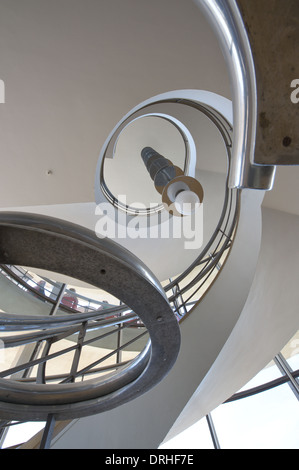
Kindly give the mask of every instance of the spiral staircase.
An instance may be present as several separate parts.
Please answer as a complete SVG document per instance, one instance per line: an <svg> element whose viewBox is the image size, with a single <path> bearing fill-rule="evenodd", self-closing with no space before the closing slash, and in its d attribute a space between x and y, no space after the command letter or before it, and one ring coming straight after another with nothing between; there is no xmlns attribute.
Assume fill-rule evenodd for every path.
<svg viewBox="0 0 299 470"><path fill-rule="evenodd" d="M261 237L260 208L264 192L272 189L278 159L256 159L255 148L260 148L260 136L257 115L257 99L259 95L253 51L236 1L202 0L197 2L218 36L230 71L234 94L232 103L216 94L198 90L180 90L163 93L141 103L125 115L110 133L101 150L95 175L95 199L98 207L107 209L109 223L119 230L127 230L133 223L144 230L143 250L153 227L171 226L174 218L161 202L153 206L140 208L122 201L111 188L108 169L116 158L119 143L126 132L147 119L155 118L173 126L179 134L184 150L181 168L183 177L197 179L196 160L199 153L185 118L192 109L192 116L203 115L211 122L221 137L226 154L226 173L222 207L212 229L203 235L203 244L195 250L184 250L187 239L178 239L172 231L162 246L164 259L173 258L174 248L185 253L187 266L178 273L174 271L162 284L146 265L122 243L121 237L115 242L102 234L60 219L18 212L1 212L0 217L0 254L1 272L7 282L17 284L32 311L32 301L40 306L40 313L34 315L26 312L0 313L1 342L5 351L17 351L14 360L2 367L0 373L0 410L3 430L12 422L33 421L47 422L40 446L49 447L55 424L97 415L117 408L159 388L158 384L165 383L167 391L177 384L170 373L173 368L186 363L184 352L180 360L181 335L186 335L199 320L203 332L207 314L219 333L211 351L206 350L206 372L214 361L236 323L249 292L256 267ZM62 282L54 297L38 294L19 269L20 265L30 270L41 270L85 283L113 296L116 301L108 304L99 303L82 311L69 308L61 303L66 287ZM240 254L245 245L250 253L246 282L241 285L238 280ZM178 413L198 384L195 376L173 414ZM223 291L236 298L227 305L223 297ZM181 226L191 221L186 217L180 217ZM197 342L201 335L197 333L191 341ZM172 417L164 425L170 428ZM212 302L218 306L213 312ZM255 225L254 236L250 228ZM223 308L223 318L218 316Z"/></svg>

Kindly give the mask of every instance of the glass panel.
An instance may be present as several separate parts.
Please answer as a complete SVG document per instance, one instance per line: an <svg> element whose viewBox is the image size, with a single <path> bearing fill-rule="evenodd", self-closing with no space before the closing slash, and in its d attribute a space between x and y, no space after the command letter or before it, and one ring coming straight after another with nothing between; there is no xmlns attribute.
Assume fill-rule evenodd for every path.
<svg viewBox="0 0 299 470"><path fill-rule="evenodd" d="M287 361L289 365L292 370L293 371L297 371L299 368L299 354L298 354L294 356L289 358ZM298 382L299 378L296 379Z"/></svg>
<svg viewBox="0 0 299 470"><path fill-rule="evenodd" d="M238 391L242 391L247 390L260 385L267 383L280 377L282 377L282 374L279 369L272 360L267 366L263 369L244 386Z"/></svg>
<svg viewBox="0 0 299 470"><path fill-rule="evenodd" d="M299 449L299 409L297 400L287 384L285 384L268 391L257 394L257 395L222 405L212 412L212 416L220 444L222 449Z"/></svg>
<svg viewBox="0 0 299 470"><path fill-rule="evenodd" d="M46 422L26 422L28 423L15 424L8 428L8 430L5 436L4 441L2 447L3 449L9 447L18 445L28 441L30 439L41 430L44 429Z"/></svg>
<svg viewBox="0 0 299 470"><path fill-rule="evenodd" d="M193 425L172 439L168 441L159 447L161 449L214 449L212 440L206 418L203 418L198 422Z"/></svg>

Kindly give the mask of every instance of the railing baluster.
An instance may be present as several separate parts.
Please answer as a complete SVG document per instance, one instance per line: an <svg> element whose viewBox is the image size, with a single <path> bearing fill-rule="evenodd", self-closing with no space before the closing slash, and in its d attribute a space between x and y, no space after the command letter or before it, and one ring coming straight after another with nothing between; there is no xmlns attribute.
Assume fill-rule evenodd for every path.
<svg viewBox="0 0 299 470"><path fill-rule="evenodd" d="M85 337L87 326L87 322L84 322L81 327L78 336L77 346L75 352L74 356L70 373L71 381L74 382L75 380L75 374L76 374L79 363L80 358L83 346L83 342Z"/></svg>
<svg viewBox="0 0 299 470"><path fill-rule="evenodd" d="M66 288L66 284L63 283L61 287L57 297L56 300L55 304L53 304L51 311L49 315L52 316L56 315L57 312L64 294Z"/></svg>
<svg viewBox="0 0 299 470"><path fill-rule="evenodd" d="M53 414L49 414L47 420L45 428L43 434L40 446L40 449L49 449L51 444L52 437L55 425L56 422L55 417Z"/></svg>

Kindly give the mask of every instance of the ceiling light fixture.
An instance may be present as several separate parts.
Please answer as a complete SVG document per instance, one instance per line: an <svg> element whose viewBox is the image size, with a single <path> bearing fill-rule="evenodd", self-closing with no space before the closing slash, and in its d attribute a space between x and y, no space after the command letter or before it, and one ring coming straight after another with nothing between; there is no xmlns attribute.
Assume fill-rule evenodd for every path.
<svg viewBox="0 0 299 470"><path fill-rule="evenodd" d="M195 178L185 175L182 169L176 166L168 159L161 155L151 147L144 147L141 152L141 156L151 178L154 182L155 188L162 196L162 201L167 210L173 215L180 216L191 215L202 202L204 193L201 184Z"/></svg>

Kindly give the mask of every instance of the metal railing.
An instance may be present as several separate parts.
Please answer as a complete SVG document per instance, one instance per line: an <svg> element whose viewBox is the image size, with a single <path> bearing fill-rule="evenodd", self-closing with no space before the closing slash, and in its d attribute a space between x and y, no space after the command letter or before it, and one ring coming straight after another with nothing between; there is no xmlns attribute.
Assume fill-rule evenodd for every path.
<svg viewBox="0 0 299 470"><path fill-rule="evenodd" d="M51 304L49 319L43 318L33 324L32 319L25 316L10 321L9 316L2 316L2 326L5 321L5 347L30 349L30 356L22 354L27 359L0 372L0 378L9 378L21 385L28 384L50 385L55 384L76 386L76 382L87 383L94 377L101 377L104 381L107 374L121 372L121 379L127 374L131 381L132 370L136 369L136 377L144 365L138 366L140 357L149 337L147 329L137 315L125 305L114 306L103 304L108 309L102 310L103 302L91 300L76 293L79 299L78 306L84 306L84 314L77 310L76 314L68 307L61 304L61 292L64 292L66 286L61 284L49 285L45 295L36 293L38 282L32 281L31 273L15 266L1 265L1 272L21 289ZM179 323L183 321L193 310L216 278L229 254L237 224L239 207L239 192L227 189L221 218L209 242L189 268L175 279L170 279L164 289ZM101 342L105 345L98 358L79 368L81 354L84 348L91 346L99 352ZM59 373L47 372L48 365L73 353L68 372ZM49 445L49 436L53 429L48 422L40 447ZM115 390L121 385L117 379L109 390ZM128 350L134 353L135 359L126 359ZM65 346L56 351L54 346L66 341ZM7 430L10 421L5 420L2 430ZM28 332L23 333L28 320ZM80 299L88 304L88 312L86 307ZM49 414L53 424L55 417ZM54 286L57 292L53 296ZM57 311L62 312L58 317ZM12 334L15 330L18 334Z"/></svg>
<svg viewBox="0 0 299 470"><path fill-rule="evenodd" d="M25 361L0 372L0 378L9 378L20 384L33 383L43 385L58 384L76 386L76 382L88 383L92 377L101 377L104 381L107 374L121 372L122 379L127 373L130 381L135 368L137 377L144 364L138 367L140 357L149 337L148 332L140 318L126 305L112 306L105 304L106 310L102 309L102 303L77 295L93 307L98 306L101 310L89 307L88 312L72 314L71 309L61 303L61 294L51 295L52 291L49 287L46 297L40 293L40 300L49 302L52 306L50 312L56 312L47 320L43 317L41 322L32 323L32 318L27 317L29 331L24 333L26 326L26 315L10 322L9 315L2 317L2 325L5 320L5 347L30 349L31 354ZM232 245L238 219L239 195L237 191L227 190L221 219L212 237L190 268L175 279L170 279L168 284L164 287L169 302L179 322L183 321L193 310L219 274ZM18 268L18 275L15 267L1 265L2 273L24 291L36 296L37 283L28 285L28 272ZM47 372L48 364L73 353L68 372L59 373ZM80 358L85 347L93 346L99 353L101 341L104 345L104 349L96 360L90 362L79 368ZM41 448L49 445L49 434L53 431L54 415L48 414L52 421L45 428L45 434L41 442ZM117 379L109 389L110 393L121 385ZM65 346L56 351L54 346L66 340ZM126 359L127 350L134 353L135 359ZM5 420L2 429L7 431L10 421ZM60 292L65 290L65 285L60 285ZM65 313L57 317L57 311ZM17 330L17 334L10 334Z"/></svg>
<svg viewBox="0 0 299 470"><path fill-rule="evenodd" d="M33 419L45 421L49 418L45 432L49 434L53 428L53 420L66 420L70 417L56 411L67 402L73 410L71 417L84 415L82 403L87 400L94 401L97 395L96 412L109 408L109 397L136 381L148 367L149 357L152 347L153 330L149 334L147 323L127 303L120 305L111 305L90 299L76 293L78 303L75 310L61 303L62 296L67 290L66 285L47 281L45 293L37 293L38 284L27 271L18 266L27 264L23 262L12 264L2 262L1 272L21 289L47 303L51 306L48 318L44 316L39 319L35 316L1 314L0 327L5 333L3 337L5 348L18 348L19 354L18 362L0 370L1 385L6 394L11 395L11 403L5 403L4 422L7 427L7 418L25 419L22 409L23 404L29 408L34 409ZM234 188L229 188L227 176L222 212L214 232L193 263L182 273L166 282L163 289L165 294L178 323L186 319L209 289L219 274L230 252L237 227L239 213L240 191ZM232 129L229 123L212 110L187 100L180 100L180 104L194 107L211 119L218 129L223 139L227 153L228 175L231 161ZM62 390L55 399L56 406L48 405L51 401L53 386ZM39 391L38 401L30 388L26 391L26 387L35 387ZM149 301L155 316L155 306L152 297ZM98 267L99 273L105 276L106 270ZM48 441L45 435L41 445L47 445ZM157 328L164 326L158 318ZM145 297L140 300L149 308ZM16 395L19 401L20 411L16 405ZM58 372L52 364L59 364ZM113 406L117 402L121 403L121 398L115 400ZM150 373L146 381L151 382ZM92 405L89 414L95 409ZM39 406L44 410L39 412ZM86 266L87 270L94 269Z"/></svg>
<svg viewBox="0 0 299 470"><path fill-rule="evenodd" d="M14 263L2 263L2 272L27 295L37 297L50 305L47 315L0 313L0 325L3 348L0 353L16 352L0 368L0 387L1 417L3 421L28 420L45 421L50 415L59 421L92 414L112 408L148 390L164 376L173 364L179 349L180 338L178 325L160 284L135 257L108 240L99 240L95 234L81 227L55 220L26 214L1 213L2 242L7 247L1 251L3 258L13 257ZM46 271L61 272L66 276L73 277L110 292L114 297L122 300L121 305L109 305L99 302L82 312L77 307L75 311L61 304L66 285L61 285L58 293L39 294L36 290L38 283L32 285L27 272L14 266L40 266L40 256L44 258L42 262ZM48 243L49 254L45 254L44 238L48 238ZM65 262L60 263L62 254L67 254ZM140 291L144 295L139 298Z"/></svg>
<svg viewBox="0 0 299 470"><path fill-rule="evenodd" d="M49 437L57 416L55 406L47 408L47 413L39 412L39 408L50 402L51 394L58 384L64 392L55 398L62 404L79 403L84 399L95 399L94 389L97 384L96 398L100 401L121 388L137 380L145 370L149 370L156 343L155 328L163 328L164 319L157 306L161 300L169 318L174 312L178 322L184 321L209 289L221 271L232 246L238 221L240 192L238 188L244 187L270 189L275 175L273 167L257 166L252 162L252 154L255 141L256 117L256 104L255 73L249 44L243 30L243 23L234 2L198 0L200 6L214 28L224 49L234 85L234 97L235 131L233 139L231 124L213 108L188 99L162 98L159 103L175 103L195 108L206 115L217 127L224 141L228 156L228 176L222 214L211 238L192 264L183 273L169 280L164 287L164 292L157 287L159 298L154 302L153 295L138 301L135 289L130 299L135 308L129 302L103 310L103 304L78 296L79 301L76 311L60 302L67 286L61 285L57 292L51 289L38 297L51 306L48 317L38 318L34 316L1 314L0 326L3 332L2 340L7 349L17 348L20 353L17 362L0 370L0 379L7 378L7 384L2 382L2 390L9 398L4 415L4 428L11 420L16 399L26 406L35 405L36 411L35 419L47 418L46 432L42 441L42 446L49 446ZM1 254L2 273L24 290L35 296L37 285L28 282L27 273L16 273L16 261L8 265L5 245ZM48 365L55 360L62 361L62 357L68 357L68 371L58 373L48 372ZM71 229L72 235L67 241L76 244L74 240L85 239L79 248L85 254L83 244L89 245L91 236L77 233ZM35 234L35 240L27 245L33 253L35 243L39 241L38 234L43 231L43 225L33 220L36 232L31 228L29 235ZM99 357L82 365L82 354L90 345ZM86 273L97 268L102 277L106 275L106 268L92 266L92 255L84 259ZM155 104L150 100L143 108L139 108L131 115L132 119ZM149 310L153 302L151 313L157 322L153 328L149 313L144 314L140 301ZM32 383L36 386L34 390L40 392L37 400L31 389L27 392L23 385ZM16 225L8 234L23 247L23 239L15 237ZM124 360L125 353L134 351L133 359ZM90 376L102 377L101 383L89 380ZM129 288L128 282L122 282L120 288L124 291ZM81 408L74 406L74 413L83 413ZM174 341L170 352L176 357ZM165 344L170 338L165 329ZM149 372L145 389L152 378ZM65 235L58 227L59 238ZM42 242L36 252L39 257ZM130 399L133 395L127 394L125 400ZM112 348L113 337L117 346ZM62 248L59 254L63 258L64 253ZM13 261L19 257L11 254ZM169 354L168 365L172 362ZM234 150L231 154L234 137ZM9 238L5 242L10 246ZM66 274L72 274L70 269Z"/></svg>

